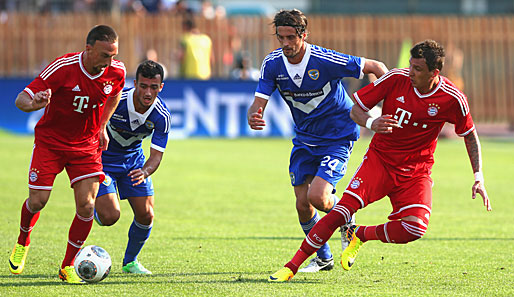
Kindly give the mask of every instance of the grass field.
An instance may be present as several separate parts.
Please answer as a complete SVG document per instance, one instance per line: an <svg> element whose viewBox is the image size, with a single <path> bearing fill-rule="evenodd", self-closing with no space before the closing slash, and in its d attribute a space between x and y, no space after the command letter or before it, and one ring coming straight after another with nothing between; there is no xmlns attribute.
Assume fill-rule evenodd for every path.
<svg viewBox="0 0 514 297"><path fill-rule="evenodd" d="M332 271L313 274L299 274L288 284L268 284L267 277L290 259L299 246L304 236L297 222L293 191L289 184L287 168L291 142L283 139L196 139L171 141L160 168L153 177L156 189L154 230L138 259L155 274L146 278L121 273L121 264L132 214L127 202L122 202L122 219L113 227L100 227L95 224L86 243L104 247L112 256L113 266L110 277L95 285L73 286L60 284L57 274L65 250L68 230L74 214L74 203L66 174L59 175L50 199L32 234L31 248L23 275L11 275L8 269L8 258L18 233L20 207L27 195L27 172L33 139L29 136L14 136L0 132L1 189L0 230L3 267L0 271L0 296L398 296L514 296L514 290L514 199L514 142L482 138L486 186L492 202L493 212L487 213L480 200L471 200L472 172L462 139L441 140L437 149L434 169L433 210L429 228L424 238L407 245L396 245L371 242L364 246L352 271L346 273L338 264ZM357 220L363 224L383 223L391 209L387 198L358 213ZM342 192L360 161L370 139L362 139L357 143L349 165L349 173L338 186L338 194ZM337 232L329 242L335 255L340 254L340 238Z"/></svg>

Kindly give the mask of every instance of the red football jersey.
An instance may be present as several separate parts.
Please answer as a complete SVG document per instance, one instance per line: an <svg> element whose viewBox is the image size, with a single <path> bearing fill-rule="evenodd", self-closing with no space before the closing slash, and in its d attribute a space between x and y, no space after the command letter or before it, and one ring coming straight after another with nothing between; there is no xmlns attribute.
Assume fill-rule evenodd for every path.
<svg viewBox="0 0 514 297"><path fill-rule="evenodd" d="M100 120L107 98L114 97L122 91L125 81L126 69L122 62L115 60L102 72L94 76L88 73L83 64L82 60L83 53L70 53L58 58L45 68L38 77L31 82L24 90L32 98L37 92L51 89L52 93L49 104L45 108L44 114L35 126L35 142L49 145L54 149L61 150L74 151L98 147L98 134L100 127Z"/></svg>
<svg viewBox="0 0 514 297"><path fill-rule="evenodd" d="M354 97L357 103L363 110L368 111L383 99L382 115L390 114L398 121L401 128L393 128L392 134L382 134L376 133L373 137L369 147L378 151L381 158L393 167L397 174L408 175L414 175L418 173L429 173L434 162L433 157L437 142L437 137L445 122L449 122L455 125L455 132L460 136L465 136L472 132L475 128L469 109L466 96L459 90L445 77L441 76L438 85L430 93L422 94L412 86L409 76L409 69L393 69L371 84L354 93Z"/></svg>

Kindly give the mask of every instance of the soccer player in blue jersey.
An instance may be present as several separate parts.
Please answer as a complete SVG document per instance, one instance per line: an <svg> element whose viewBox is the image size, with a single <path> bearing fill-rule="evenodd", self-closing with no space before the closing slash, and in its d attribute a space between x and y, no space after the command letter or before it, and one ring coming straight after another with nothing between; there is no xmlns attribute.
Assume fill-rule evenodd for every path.
<svg viewBox="0 0 514 297"><path fill-rule="evenodd" d="M107 226L116 223L120 216L120 208L117 191L121 199L127 199L132 207L134 218L128 233L128 242L123 262L123 273L150 274L152 273L140 264L137 257L150 234L153 222L154 189L150 175L157 171L167 144L171 118L170 112L162 99L157 96L162 89L164 72L161 65L153 61L147 60L138 66L136 73L135 87L124 90L119 104L107 125L107 129L110 141L108 148L102 155L103 169L106 175L105 181L101 184L95 205L95 220L101 225ZM142 140L152 134L149 158L145 161L142 146Z"/></svg>
<svg viewBox="0 0 514 297"><path fill-rule="evenodd" d="M296 208L301 226L306 236L320 218L317 210L327 213L337 204L338 199L334 194L336 185L346 172L347 164L354 142L359 138L360 127L349 117L353 103L345 90L341 81L343 77L363 78L364 74L372 73L378 78L389 70L382 62L349 55L307 43L307 18L300 10L280 10L274 18L275 33L282 47L270 53L264 60L261 67L261 73L254 100L248 111L248 125L255 130L262 130L266 124L263 113L271 94L277 89L290 108L295 125L296 136L293 140L293 147L290 158L289 172L296 199ZM318 250L316 257L300 272L313 272L332 269L334 265L333 256L327 243ZM347 243L343 241L343 249Z"/></svg>

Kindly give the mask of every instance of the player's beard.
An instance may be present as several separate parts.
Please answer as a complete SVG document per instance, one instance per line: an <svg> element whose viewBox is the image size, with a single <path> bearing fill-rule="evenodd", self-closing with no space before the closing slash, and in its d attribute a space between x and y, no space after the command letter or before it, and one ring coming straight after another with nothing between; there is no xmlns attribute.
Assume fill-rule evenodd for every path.
<svg viewBox="0 0 514 297"><path fill-rule="evenodd" d="M107 66L108 65L98 65L100 66L93 67L93 69L95 72L95 74L98 74L102 72Z"/></svg>
<svg viewBox="0 0 514 297"><path fill-rule="evenodd" d="M288 58L292 58L296 57L297 54L298 56L299 51L300 50L296 51L295 52L294 48L287 48L285 49L290 51L290 54L286 54L286 53L283 48L283 50L284 56Z"/></svg>

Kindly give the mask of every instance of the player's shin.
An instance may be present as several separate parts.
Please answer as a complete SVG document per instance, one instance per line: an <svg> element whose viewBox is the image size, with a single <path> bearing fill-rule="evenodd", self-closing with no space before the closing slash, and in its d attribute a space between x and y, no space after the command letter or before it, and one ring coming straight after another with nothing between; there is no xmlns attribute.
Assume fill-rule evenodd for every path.
<svg viewBox="0 0 514 297"><path fill-rule="evenodd" d="M40 215L40 211L34 212L29 208L28 203L28 199L26 199L22 206L21 212L20 229L20 233L18 238L17 243L24 246L28 246L30 243L30 234L38 219Z"/></svg>
<svg viewBox="0 0 514 297"><path fill-rule="evenodd" d="M123 265L127 265L126 264L136 260L137 256L140 252L147 239L149 238L152 228L152 224L148 225L144 225L139 223L134 219L130 227L128 234L129 239L127 245L125 256L123 261Z"/></svg>
<svg viewBox="0 0 514 297"><path fill-rule="evenodd" d="M423 223L418 222L406 221L390 221L384 224L376 226L376 232L378 239L385 243L389 243L404 244L418 239L423 236L427 229L427 225Z"/></svg>
<svg viewBox="0 0 514 297"><path fill-rule="evenodd" d="M74 219L69 230L69 234L67 247L65 257L62 263L61 269L67 266L73 266L73 262L76 255L86 240L89 234L93 224L93 216L86 218L76 214Z"/></svg>
<svg viewBox="0 0 514 297"><path fill-rule="evenodd" d="M289 268L296 274L300 265L311 255L324 245L344 220L343 216L337 211L332 211L315 224L314 226L302 243L300 248L291 261L284 266Z"/></svg>

